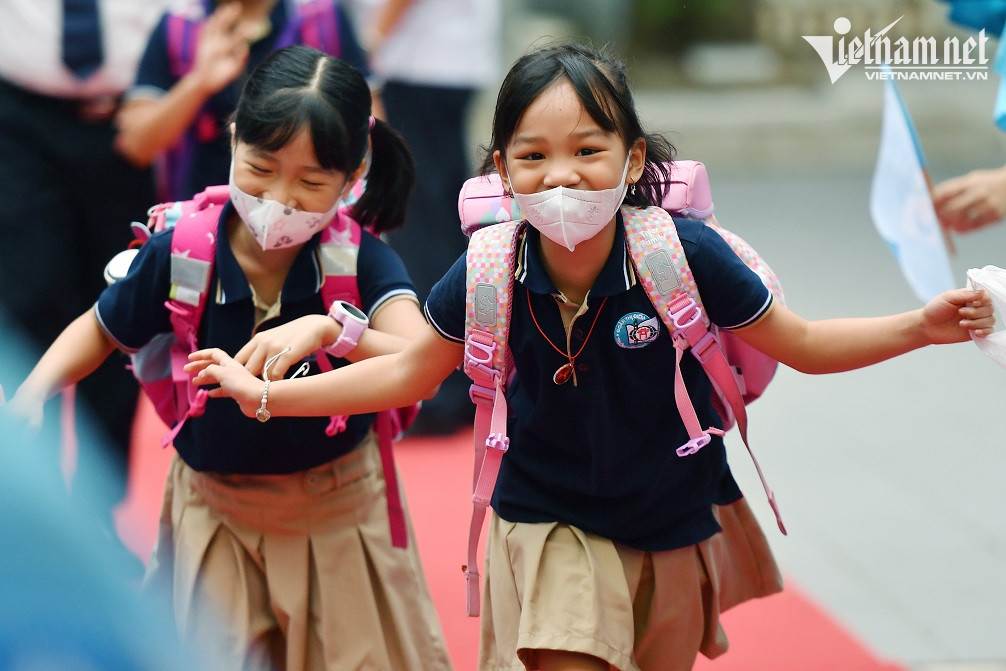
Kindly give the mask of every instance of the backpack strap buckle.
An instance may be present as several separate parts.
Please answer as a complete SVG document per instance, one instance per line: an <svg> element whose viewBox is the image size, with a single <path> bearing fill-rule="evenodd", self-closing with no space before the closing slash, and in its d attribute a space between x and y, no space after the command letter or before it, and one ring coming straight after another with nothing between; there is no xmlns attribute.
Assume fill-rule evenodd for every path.
<svg viewBox="0 0 1006 671"><path fill-rule="evenodd" d="M686 330L701 320L703 314L692 297L686 294L682 294L670 303L668 307L669 316L677 332Z"/></svg>
<svg viewBox="0 0 1006 671"><path fill-rule="evenodd" d="M689 456L696 453L708 444L711 440L711 435L714 434L719 436L723 436L724 432L714 427L709 427L700 435L690 439L676 449L677 456L682 457Z"/></svg>
<svg viewBox="0 0 1006 671"><path fill-rule="evenodd" d="M488 450L495 450L500 453L500 457L508 451L510 441L507 435L500 433L490 433L485 442Z"/></svg>
<svg viewBox="0 0 1006 671"><path fill-rule="evenodd" d="M705 334L691 347L692 354L699 362L703 364L716 354L719 349L719 344L713 333L707 330Z"/></svg>
<svg viewBox="0 0 1006 671"><path fill-rule="evenodd" d="M475 386L485 389L494 389L501 372L492 367L494 356L497 346L492 335L483 331L473 330L466 339L463 368L465 373L475 382Z"/></svg>
<svg viewBox="0 0 1006 671"><path fill-rule="evenodd" d="M676 347L680 350L686 349L685 342L694 348L701 343L703 339L708 333L708 329L704 320L702 310L692 296L687 294L681 294L669 303L667 309L670 321L674 328L672 335Z"/></svg>
<svg viewBox="0 0 1006 671"><path fill-rule="evenodd" d="M478 404L481 402L487 402L491 404L495 398L495 388L487 387L474 383L470 387L469 392L469 396L473 403Z"/></svg>

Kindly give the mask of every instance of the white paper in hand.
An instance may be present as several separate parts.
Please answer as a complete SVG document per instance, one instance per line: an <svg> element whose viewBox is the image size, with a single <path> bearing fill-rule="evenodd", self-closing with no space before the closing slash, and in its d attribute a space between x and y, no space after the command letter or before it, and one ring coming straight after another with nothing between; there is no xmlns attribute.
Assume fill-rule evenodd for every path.
<svg viewBox="0 0 1006 671"><path fill-rule="evenodd" d="M997 329L994 333L984 338L979 338L972 332L971 337L981 351L998 363L1002 367L1006 368L1006 332L998 327L1006 317L1006 270L995 266L989 265L979 269L970 269L967 273L967 284L970 289L984 289L992 300L997 323Z"/></svg>

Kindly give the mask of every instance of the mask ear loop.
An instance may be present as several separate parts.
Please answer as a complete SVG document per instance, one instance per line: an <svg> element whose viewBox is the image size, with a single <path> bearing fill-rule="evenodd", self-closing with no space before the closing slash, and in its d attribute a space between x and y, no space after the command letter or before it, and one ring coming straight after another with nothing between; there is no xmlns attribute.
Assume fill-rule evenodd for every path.
<svg viewBox="0 0 1006 671"><path fill-rule="evenodd" d="M504 195L509 198L513 199L513 191L511 185L504 185ZM501 181L503 177L502 173L500 173Z"/></svg>
<svg viewBox="0 0 1006 671"><path fill-rule="evenodd" d="M370 137L376 124L376 119L372 115L368 117L368 139L367 148L362 163L366 163L366 168L357 180L351 184L347 183L344 189L344 193L340 195L339 202L345 202L353 197L353 190L356 184L360 182L365 184L368 177L372 158L372 142ZM345 189L349 189L349 194L345 193ZM347 178L351 175L347 173Z"/></svg>

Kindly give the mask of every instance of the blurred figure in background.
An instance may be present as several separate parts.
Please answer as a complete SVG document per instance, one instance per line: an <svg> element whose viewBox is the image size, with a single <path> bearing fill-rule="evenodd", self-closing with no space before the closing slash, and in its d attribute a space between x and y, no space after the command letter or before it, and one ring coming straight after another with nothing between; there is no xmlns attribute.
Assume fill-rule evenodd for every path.
<svg viewBox="0 0 1006 671"><path fill-rule="evenodd" d="M0 197L0 304L38 352L56 337L66 323L93 303L105 285L101 271L110 258L130 242L129 221L143 220L154 195L151 172L131 166L113 150L114 118L122 95L132 81L147 35L169 0L4 0L0 5L0 155L3 159ZM139 388L125 367L125 356L112 357L78 389L82 404L93 412L104 438L96 442L113 455L116 474L101 493L110 531L110 509L124 496L130 433ZM93 455L81 449L79 467L84 468ZM53 421L59 421L58 407L46 410Z"/></svg>
<svg viewBox="0 0 1006 671"><path fill-rule="evenodd" d="M963 175L944 181L933 188L933 199L937 215L944 228L960 233L970 232L1001 221L1006 215L1006 166L984 170L977 169ZM984 29L989 36L1000 36L1000 43L993 68L1001 77L1006 71L1006 54L1004 50L1002 37L1006 26L1006 4L1000 0L942 0L948 7L947 19L951 22L968 29L978 31ZM1001 83L993 115L995 122L1000 129L1006 131L1006 85Z"/></svg>
<svg viewBox="0 0 1006 671"><path fill-rule="evenodd" d="M52 461L59 449L60 433L51 423L34 433L0 407L0 511L0 536L3 540L3 560L0 564L0 668L12 670L45 669L89 669L195 671L206 668L184 650L173 631L169 602L149 589L141 598L131 568L132 562L120 546L108 542L103 525L103 495L117 477L113 465L98 457L94 468L75 479L75 495L71 500ZM21 379L34 357L0 310L0 382ZM83 450L96 439L83 412L79 440Z"/></svg>
<svg viewBox="0 0 1006 671"><path fill-rule="evenodd" d="M966 233L1002 221L1006 214L1006 166L986 170L978 169L961 176L949 179L937 185L933 191L934 203L938 217L944 227L959 233Z"/></svg>
<svg viewBox="0 0 1006 671"><path fill-rule="evenodd" d="M501 4L499 0L354 0L353 6L381 93L389 123L403 135L413 154L416 166L416 185L404 227L389 236L389 242L405 263L423 303L433 285L468 245L461 231L456 204L462 183L474 173L468 143L467 123L472 105L479 91L494 86L501 74ZM472 421L475 409L468 396L469 379L459 370L444 381L436 397L425 402L410 434L449 434Z"/></svg>
<svg viewBox="0 0 1006 671"><path fill-rule="evenodd" d="M176 0L151 33L133 85L118 119L121 130L116 144L123 155L138 166L148 166L157 161L159 200L186 200L210 185L226 184L231 157L230 134L225 130L249 73L274 50L293 44L306 44L345 61L368 76L365 56L347 15L336 0ZM381 117L379 107L374 115Z"/></svg>

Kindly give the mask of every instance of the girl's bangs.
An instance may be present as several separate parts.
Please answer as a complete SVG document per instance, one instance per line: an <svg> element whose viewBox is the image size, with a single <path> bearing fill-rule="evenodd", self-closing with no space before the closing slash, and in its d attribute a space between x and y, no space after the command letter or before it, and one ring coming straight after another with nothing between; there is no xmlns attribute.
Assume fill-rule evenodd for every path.
<svg viewBox="0 0 1006 671"><path fill-rule="evenodd" d="M315 155L321 168L348 171L352 162L347 144L348 140L347 134L338 117L319 96L310 94L303 89L288 89L276 93L260 107L255 117L238 115L236 119L237 139L266 151L273 152L285 146L305 127L309 129Z"/></svg>
<svg viewBox="0 0 1006 671"><path fill-rule="evenodd" d="M305 118L299 107L297 96L290 95L294 90L289 89L278 91L253 110L239 108L235 118L236 139L266 151L276 151L288 144L304 125Z"/></svg>

